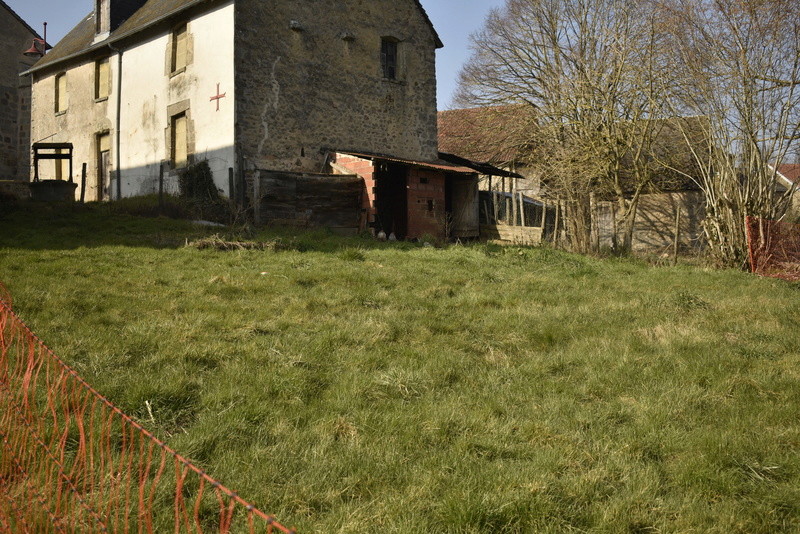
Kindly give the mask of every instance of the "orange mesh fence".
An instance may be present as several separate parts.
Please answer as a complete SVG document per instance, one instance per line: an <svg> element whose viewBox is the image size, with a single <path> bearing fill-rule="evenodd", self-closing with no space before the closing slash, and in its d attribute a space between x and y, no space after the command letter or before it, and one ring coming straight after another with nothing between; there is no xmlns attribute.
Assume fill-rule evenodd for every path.
<svg viewBox="0 0 800 534"><path fill-rule="evenodd" d="M294 533L243 499L155 437L93 388L48 348L13 312L9 293L0 283L0 533L74 533L113 532L137 534L158 532L193 533Z"/></svg>
<svg viewBox="0 0 800 534"><path fill-rule="evenodd" d="M792 281L800 281L800 225L768 220L752 217L748 217L746 221L750 262L752 272L760 275L774 277Z"/></svg>

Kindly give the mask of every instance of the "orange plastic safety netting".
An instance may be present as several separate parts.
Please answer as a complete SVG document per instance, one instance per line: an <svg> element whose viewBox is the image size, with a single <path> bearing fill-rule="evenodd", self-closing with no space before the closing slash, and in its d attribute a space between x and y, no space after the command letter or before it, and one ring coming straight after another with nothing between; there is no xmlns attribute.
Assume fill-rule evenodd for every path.
<svg viewBox="0 0 800 534"><path fill-rule="evenodd" d="M166 532L201 534L205 532L294 533L223 485L158 439L93 388L39 339L12 310L10 295L0 283L0 533L99 532L141 533Z"/></svg>
<svg viewBox="0 0 800 534"><path fill-rule="evenodd" d="M749 216L746 221L750 262L752 272L760 275L779 278L792 281L800 281L800 225L762 219Z"/></svg>

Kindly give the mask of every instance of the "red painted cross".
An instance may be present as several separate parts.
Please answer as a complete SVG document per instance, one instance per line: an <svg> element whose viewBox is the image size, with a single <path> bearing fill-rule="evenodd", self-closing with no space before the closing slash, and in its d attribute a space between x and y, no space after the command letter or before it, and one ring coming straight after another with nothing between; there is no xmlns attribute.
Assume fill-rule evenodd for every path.
<svg viewBox="0 0 800 534"><path fill-rule="evenodd" d="M220 94L220 85L221 84L217 83L217 93L216 95L211 97L210 100L212 102L216 100L216 111L219 111L220 99L224 98L226 97L226 93L224 93Z"/></svg>

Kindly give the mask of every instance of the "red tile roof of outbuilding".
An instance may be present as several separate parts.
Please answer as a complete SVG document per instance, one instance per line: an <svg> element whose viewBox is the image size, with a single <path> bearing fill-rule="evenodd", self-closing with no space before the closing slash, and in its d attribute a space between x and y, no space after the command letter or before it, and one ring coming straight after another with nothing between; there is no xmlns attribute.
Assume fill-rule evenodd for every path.
<svg viewBox="0 0 800 534"><path fill-rule="evenodd" d="M517 161L523 154L520 142L530 138L520 134L529 122L524 120L525 108L519 105L507 105L442 111L438 113L438 138L440 151L478 162L486 162L495 165L503 165Z"/></svg>
<svg viewBox="0 0 800 534"><path fill-rule="evenodd" d="M784 164L779 166L778 172L791 182L800 184L800 168L800 164Z"/></svg>

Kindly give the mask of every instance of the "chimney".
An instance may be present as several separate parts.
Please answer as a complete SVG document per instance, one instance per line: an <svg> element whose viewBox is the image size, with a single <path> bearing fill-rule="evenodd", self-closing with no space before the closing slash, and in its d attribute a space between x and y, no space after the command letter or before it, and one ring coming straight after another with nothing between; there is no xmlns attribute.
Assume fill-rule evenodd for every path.
<svg viewBox="0 0 800 534"><path fill-rule="evenodd" d="M95 31L97 37L104 38L111 32L115 30L126 20L145 4L148 0L95 0Z"/></svg>

